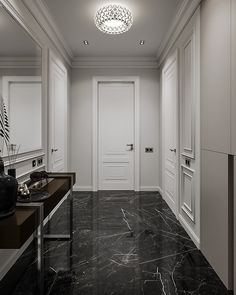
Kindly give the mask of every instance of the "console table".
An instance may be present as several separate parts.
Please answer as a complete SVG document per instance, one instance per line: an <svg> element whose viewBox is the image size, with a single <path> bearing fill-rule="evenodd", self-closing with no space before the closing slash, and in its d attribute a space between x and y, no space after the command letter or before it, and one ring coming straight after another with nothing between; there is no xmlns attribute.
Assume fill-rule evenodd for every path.
<svg viewBox="0 0 236 295"><path fill-rule="evenodd" d="M72 239L73 231L73 201L72 190L76 177L75 173L49 173L49 178L54 179L45 186L44 186L43 191L45 191L49 194L48 198L42 201L25 203L17 203L16 207L16 211L14 215L4 219L0 220L0 249L19 249L18 253L4 271L0 278L1 279L12 266L36 236L37 240L37 264L39 272L39 283L41 288L40 293L43 294L43 273L44 269L43 260L44 239ZM65 235L44 234L43 226L49 221L53 215L65 200L68 200L69 204L69 233Z"/></svg>

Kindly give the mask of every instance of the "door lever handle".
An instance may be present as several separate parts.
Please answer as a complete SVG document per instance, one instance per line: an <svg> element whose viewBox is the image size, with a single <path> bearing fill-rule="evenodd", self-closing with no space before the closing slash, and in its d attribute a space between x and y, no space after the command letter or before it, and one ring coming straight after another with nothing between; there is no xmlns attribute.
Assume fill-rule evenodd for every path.
<svg viewBox="0 0 236 295"><path fill-rule="evenodd" d="M175 152L176 154L176 148L172 149L170 149L171 152Z"/></svg>
<svg viewBox="0 0 236 295"><path fill-rule="evenodd" d="M53 152L57 152L59 150L57 149L51 149L52 154Z"/></svg>
<svg viewBox="0 0 236 295"><path fill-rule="evenodd" d="M135 150L134 149L134 145L132 144L127 144L125 145L130 147L129 151Z"/></svg>

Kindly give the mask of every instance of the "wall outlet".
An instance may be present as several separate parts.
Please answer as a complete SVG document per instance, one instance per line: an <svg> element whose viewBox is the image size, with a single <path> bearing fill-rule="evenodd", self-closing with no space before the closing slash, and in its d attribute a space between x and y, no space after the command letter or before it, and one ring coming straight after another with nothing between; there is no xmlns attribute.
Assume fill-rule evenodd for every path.
<svg viewBox="0 0 236 295"><path fill-rule="evenodd" d="M36 167L36 160L33 160L32 162L32 166L33 168Z"/></svg>
<svg viewBox="0 0 236 295"><path fill-rule="evenodd" d="M145 149L145 153L153 153L154 152L154 148L152 147L146 147Z"/></svg>
<svg viewBox="0 0 236 295"><path fill-rule="evenodd" d="M185 159L185 165L189 167L190 167L191 162L190 159Z"/></svg>
<svg viewBox="0 0 236 295"><path fill-rule="evenodd" d="M37 166L39 166L43 164L43 158L38 158L37 161Z"/></svg>

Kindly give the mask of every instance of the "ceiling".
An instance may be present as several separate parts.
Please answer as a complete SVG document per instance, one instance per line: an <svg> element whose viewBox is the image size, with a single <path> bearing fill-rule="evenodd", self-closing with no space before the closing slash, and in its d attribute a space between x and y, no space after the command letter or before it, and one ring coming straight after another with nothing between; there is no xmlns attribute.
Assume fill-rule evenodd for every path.
<svg viewBox="0 0 236 295"><path fill-rule="evenodd" d="M180 4L183 0L103 0L44 0L44 1L56 23L66 42L72 51L75 57L156 57L157 51L164 37L168 30ZM133 15L134 20L133 25L129 31L121 35L107 35L99 31L94 24L94 16L97 9L108 3L114 3L123 5L130 9ZM145 46L139 46L139 40L145 40ZM83 45L83 40L89 40L89 46Z"/></svg>
<svg viewBox="0 0 236 295"><path fill-rule="evenodd" d="M1 42L0 49L0 58L5 57L36 57L41 56L41 49L25 31L6 11L1 5L0 7L0 40L4 40L4 42Z"/></svg>

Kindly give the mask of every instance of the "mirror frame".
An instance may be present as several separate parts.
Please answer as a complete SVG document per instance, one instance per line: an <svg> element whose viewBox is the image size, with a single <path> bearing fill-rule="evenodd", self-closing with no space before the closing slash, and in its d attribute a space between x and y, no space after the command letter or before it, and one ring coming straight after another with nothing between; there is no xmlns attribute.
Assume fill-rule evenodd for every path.
<svg viewBox="0 0 236 295"><path fill-rule="evenodd" d="M19 157L22 155L35 153L36 151L43 152L43 150L45 154L44 147L44 135L43 137L44 131L44 123L43 119L44 119L43 115L44 111L44 80L43 73L44 65L43 67L44 55L44 47L42 43L40 41L38 35L37 37L37 33L32 30L30 26L29 27L25 20L15 8L6 0L0 0L0 8L4 9L9 16L10 17L21 27L36 45L40 48L41 52L41 62L40 60L41 66L41 147L39 147L35 149L30 149L26 151L19 151ZM4 153L3 155L4 159L6 156Z"/></svg>

